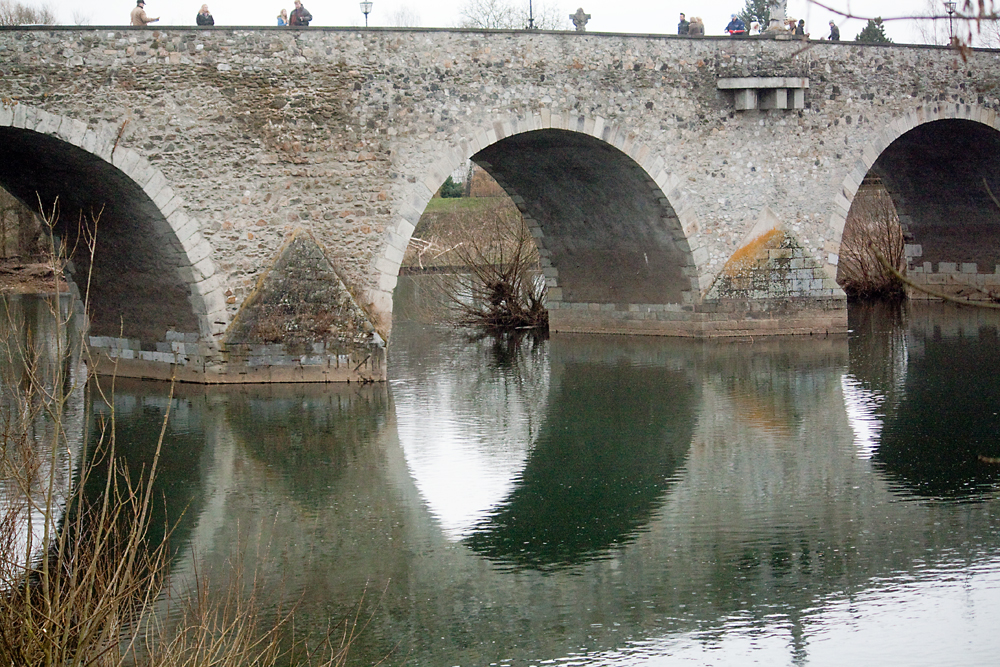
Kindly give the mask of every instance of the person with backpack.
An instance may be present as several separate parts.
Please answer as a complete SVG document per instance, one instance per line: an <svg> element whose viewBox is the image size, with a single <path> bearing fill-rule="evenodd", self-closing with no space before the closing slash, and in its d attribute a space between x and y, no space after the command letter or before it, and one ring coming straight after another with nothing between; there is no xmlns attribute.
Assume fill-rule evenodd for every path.
<svg viewBox="0 0 1000 667"><path fill-rule="evenodd" d="M288 25L291 27L307 27L313 18L307 9L305 9L300 0L295 0L294 3L295 8L290 14L288 20Z"/></svg>

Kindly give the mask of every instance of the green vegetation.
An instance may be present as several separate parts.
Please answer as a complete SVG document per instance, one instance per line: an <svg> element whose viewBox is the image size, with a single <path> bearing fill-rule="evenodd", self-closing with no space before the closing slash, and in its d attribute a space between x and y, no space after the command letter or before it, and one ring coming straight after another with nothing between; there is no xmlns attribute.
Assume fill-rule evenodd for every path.
<svg viewBox="0 0 1000 667"><path fill-rule="evenodd" d="M873 19L869 19L867 24L863 30L855 37L855 41L867 43L892 43L892 40L887 37L885 33L885 28L881 17L877 17Z"/></svg>
<svg viewBox="0 0 1000 667"><path fill-rule="evenodd" d="M751 24L755 22L759 24L761 31L767 30L770 20L770 0L747 0L743 9L738 15L744 22L749 31Z"/></svg>
<svg viewBox="0 0 1000 667"><path fill-rule="evenodd" d="M440 194L441 198L461 198L465 192L462 184L453 180L449 175L440 189Z"/></svg>
<svg viewBox="0 0 1000 667"><path fill-rule="evenodd" d="M496 206L495 198L466 197L446 199L442 198L434 198L429 201L425 209L424 214L442 214L455 213L464 211L471 212L482 211L491 209ZM421 225L425 222L422 218Z"/></svg>

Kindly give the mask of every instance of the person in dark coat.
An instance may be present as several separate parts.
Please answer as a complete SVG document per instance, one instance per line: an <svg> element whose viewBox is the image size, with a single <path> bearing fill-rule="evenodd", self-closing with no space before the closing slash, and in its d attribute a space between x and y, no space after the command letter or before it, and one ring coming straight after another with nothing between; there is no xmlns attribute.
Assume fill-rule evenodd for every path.
<svg viewBox="0 0 1000 667"><path fill-rule="evenodd" d="M689 27L690 23L687 21L684 13L680 13L679 21L677 31L677 35L689 35Z"/></svg>
<svg viewBox="0 0 1000 667"><path fill-rule="evenodd" d="M289 15L288 25L291 27L306 27L313 18L311 14L304 7L299 0L295 0L294 4L295 8Z"/></svg>
<svg viewBox="0 0 1000 667"><path fill-rule="evenodd" d="M731 14L731 20L724 30L731 36L745 35L746 31L746 27L743 21L735 14Z"/></svg>
<svg viewBox="0 0 1000 667"><path fill-rule="evenodd" d="M834 41L840 41L840 33L839 29L832 19L829 23L830 27L830 31L829 40Z"/></svg>
<svg viewBox="0 0 1000 667"><path fill-rule="evenodd" d="M199 12L196 17L196 22L198 26L214 26L214 19L209 10L207 4L203 4Z"/></svg>

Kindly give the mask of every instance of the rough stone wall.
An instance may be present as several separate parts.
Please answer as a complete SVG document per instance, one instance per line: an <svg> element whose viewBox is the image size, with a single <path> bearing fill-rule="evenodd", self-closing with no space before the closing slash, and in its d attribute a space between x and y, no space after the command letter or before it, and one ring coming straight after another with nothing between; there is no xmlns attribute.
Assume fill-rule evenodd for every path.
<svg viewBox="0 0 1000 667"><path fill-rule="evenodd" d="M948 49L718 38L693 40L671 36L373 29L46 29L0 30L0 96L91 124L121 128L120 145L137 151L163 172L212 246L232 317L293 229L305 226L328 251L352 292L384 329L401 254L427 199L461 161L513 131L549 126L593 132L632 156L658 184L681 220L704 293L768 205L809 256L824 265L830 278L821 292L835 295L834 266L844 219L860 180L887 144L921 120L959 114L995 126L1000 94L1000 52L975 51L966 62ZM716 90L718 77L797 76L810 78L802 111L733 111L732 93Z"/></svg>
<svg viewBox="0 0 1000 667"><path fill-rule="evenodd" d="M21 257L28 259L33 259L41 256L44 246L42 232L42 222L37 214L12 196L5 190L0 187L0 258Z"/></svg>

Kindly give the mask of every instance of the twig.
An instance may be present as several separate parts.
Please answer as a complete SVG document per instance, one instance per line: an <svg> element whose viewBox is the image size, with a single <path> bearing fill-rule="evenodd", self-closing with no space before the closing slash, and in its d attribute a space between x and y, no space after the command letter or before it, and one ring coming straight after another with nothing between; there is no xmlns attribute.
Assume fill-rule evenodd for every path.
<svg viewBox="0 0 1000 667"><path fill-rule="evenodd" d="M125 119L122 123L117 134L114 144L112 148L111 153L112 158L122 136L129 121L129 119Z"/></svg>
<svg viewBox="0 0 1000 667"><path fill-rule="evenodd" d="M969 300L960 298L934 290L929 289L910 280L904 276L890 264L878 250L872 247L872 251L883 266L887 270L898 280L904 284L919 291L943 300L972 307L1000 310L1000 303L995 303Z"/></svg>
<svg viewBox="0 0 1000 667"><path fill-rule="evenodd" d="M990 188L987 182L985 177L983 177L983 184L988 194L996 206L1000 209L1000 202L994 194Z"/></svg>

